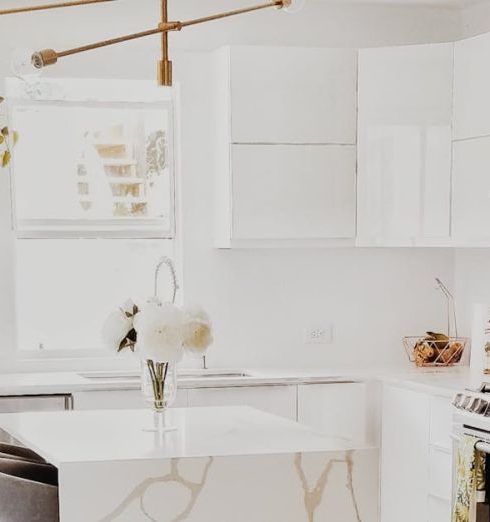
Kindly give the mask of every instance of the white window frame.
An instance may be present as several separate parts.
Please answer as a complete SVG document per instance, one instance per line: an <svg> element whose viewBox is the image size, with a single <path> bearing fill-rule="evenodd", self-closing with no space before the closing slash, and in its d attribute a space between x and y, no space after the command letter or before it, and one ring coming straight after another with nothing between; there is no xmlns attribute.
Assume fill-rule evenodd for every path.
<svg viewBox="0 0 490 522"><path fill-rule="evenodd" d="M87 238L118 239L157 239L174 241L174 262L179 282L180 300L184 292L183 277L182 248L180 221L181 202L180 191L181 182L180 175L180 89L177 83L171 90L158 87L152 82L137 80L117 80L118 89L115 93L112 89L115 81L76 79L63 79L64 94L60 94L58 87L60 80L50 79L37 80L33 83L9 77L4 83L9 103L9 118L11 109L15 104L35 101L42 103L38 98L42 97L46 101L72 101L76 98L82 104L80 97L83 92L89 104L96 94L99 100L102 94L109 99L107 103L132 104L142 103L145 107L157 106L163 102L171 103L171 120L172 132L169 141L172 168L171 185L173 205L170 230L165 233L155 231L158 219L146 219L145 228L127 227L121 230L83 229L78 222L67 223L64 219L63 228L55 227L49 228L47 223L37 220L29 229L21 230L16 226L14 173L10 177L10 193L14 254L14 264L17 249L15 243L20 240L37 239L60 239ZM137 356L116 354L104 349L30 350L20 350L18 342L18 314L16 310L14 330L14 346L5 349L5 369L9 371L69 371L134 369L139 368L140 361ZM141 92L142 86L148 89L145 101L138 100L135 94ZM12 173L15 162L15 153L9 168ZM17 311L18 301L14 298L13 306ZM43 86L47 86L50 95L46 96ZM93 90L94 82L100 82L97 89ZM71 231L67 225L72 225Z"/></svg>
<svg viewBox="0 0 490 522"><path fill-rule="evenodd" d="M164 226L164 220L155 218L119 218L95 220L71 219L33 219L19 220L15 208L16 195L15 184L15 155L13 155L10 168L14 174L11 178L11 195L14 232L18 239L40 238L126 238L173 239L175 235L175 212L176 202L175 187L176 167L175 148L176 116L175 89L164 89L149 81L135 80L49 79L26 81L9 77L6 81L6 91L8 102L8 117L11 121L13 111L23 107L31 107L40 105L97 108L122 108L167 109L169 114L168 150L170 154L170 194L171 208L169 209L168 226Z"/></svg>

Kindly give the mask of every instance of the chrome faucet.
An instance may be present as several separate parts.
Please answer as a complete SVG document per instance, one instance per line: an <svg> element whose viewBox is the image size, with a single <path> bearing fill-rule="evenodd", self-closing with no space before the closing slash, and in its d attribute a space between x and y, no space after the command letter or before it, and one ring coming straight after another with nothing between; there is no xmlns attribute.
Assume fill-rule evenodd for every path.
<svg viewBox="0 0 490 522"><path fill-rule="evenodd" d="M155 298L158 298L158 283L159 275L161 267L165 264L168 268L170 272L172 283L173 292L172 299L172 304L176 303L175 302L177 291L179 288L175 267L173 261L169 257L165 256L160 259L157 265L155 270L154 281L154 294Z"/></svg>

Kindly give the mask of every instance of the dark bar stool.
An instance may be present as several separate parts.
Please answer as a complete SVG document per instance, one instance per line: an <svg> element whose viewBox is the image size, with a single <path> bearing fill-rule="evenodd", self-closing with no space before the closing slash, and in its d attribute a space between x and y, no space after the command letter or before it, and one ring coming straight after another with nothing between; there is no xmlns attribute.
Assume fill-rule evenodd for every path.
<svg viewBox="0 0 490 522"><path fill-rule="evenodd" d="M12 458L23 459L32 461L37 462L45 462L43 458L33 451L27 448L10 444L0 442L0 458Z"/></svg>
<svg viewBox="0 0 490 522"><path fill-rule="evenodd" d="M58 485L58 472L55 467L45 462L37 454L25 448L1 444L0 449L0 522L59 522Z"/></svg>

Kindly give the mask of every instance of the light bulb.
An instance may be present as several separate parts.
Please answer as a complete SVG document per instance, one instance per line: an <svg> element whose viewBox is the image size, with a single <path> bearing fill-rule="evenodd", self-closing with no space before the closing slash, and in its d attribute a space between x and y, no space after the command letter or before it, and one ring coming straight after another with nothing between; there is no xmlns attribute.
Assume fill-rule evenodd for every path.
<svg viewBox="0 0 490 522"><path fill-rule="evenodd" d="M34 53L32 50L24 48L18 48L13 51L11 62L11 67L13 72L15 76L23 79L26 78L38 77L41 73L41 69L35 66L32 59Z"/></svg>
<svg viewBox="0 0 490 522"><path fill-rule="evenodd" d="M298 12L302 10L306 3L306 0L283 0L283 4L282 8L285 12L293 14Z"/></svg>

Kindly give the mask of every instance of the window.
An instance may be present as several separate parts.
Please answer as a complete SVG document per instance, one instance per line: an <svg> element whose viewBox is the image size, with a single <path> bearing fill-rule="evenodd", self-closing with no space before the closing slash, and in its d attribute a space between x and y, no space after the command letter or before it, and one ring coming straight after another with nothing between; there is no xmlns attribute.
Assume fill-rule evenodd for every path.
<svg viewBox="0 0 490 522"><path fill-rule="evenodd" d="M159 89L151 83L138 81L54 80L37 81L35 86L16 80L7 80L10 125L19 135L12 164L12 192L14 227L16 238L16 299L18 348L23 352L41 351L48 353L81 354L101 349L100 332L102 323L109 312L130 297L143 300L153 293L153 269L161 256L176 258L174 174L174 104L166 89ZM162 295L169 289L161 288Z"/></svg>

